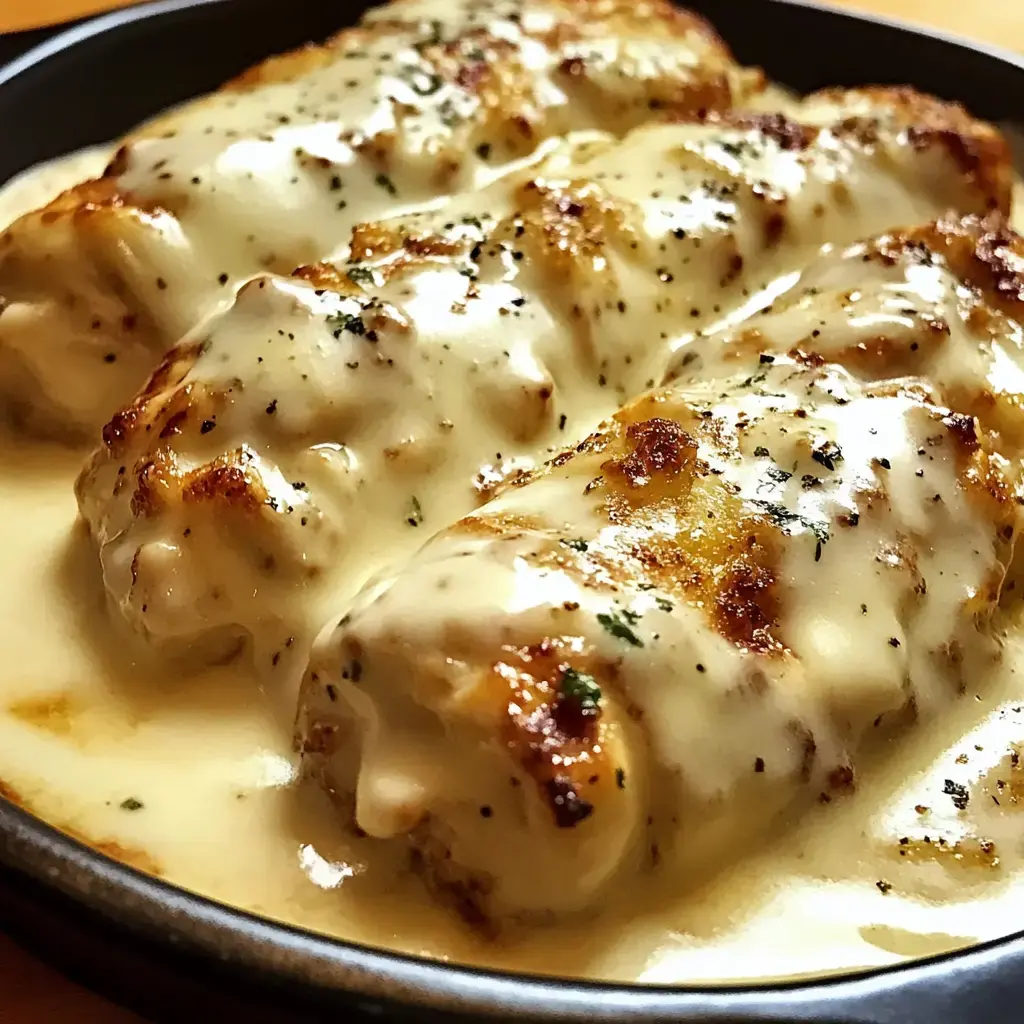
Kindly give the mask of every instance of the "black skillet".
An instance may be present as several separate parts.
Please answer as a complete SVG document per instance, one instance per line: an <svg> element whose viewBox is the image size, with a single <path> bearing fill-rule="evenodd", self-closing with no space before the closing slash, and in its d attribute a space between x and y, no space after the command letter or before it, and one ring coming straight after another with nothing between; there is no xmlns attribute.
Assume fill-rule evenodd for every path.
<svg viewBox="0 0 1024 1024"><path fill-rule="evenodd" d="M144 876L81 845L0 798L0 920L6 930L73 976L156 1021L242 1021L259 1024L299 1021L496 1019L506 1021L730 1022L811 1021L833 1024L1018 1024L1024 1020L1024 933L965 952L840 980L722 989L627 987L530 978L452 967L331 940L253 917ZM166 0L86 22L51 38L42 32L0 38L0 61L29 45L36 47L0 71L0 182L40 160L115 137L163 107L209 89L266 55L321 37L356 19L363 5L314 0ZM877 19L823 9L795 0L687 0L710 17L744 62L763 65L772 77L802 91L830 84L904 83L965 103L976 114L996 121L1024 120L1024 58Z"/></svg>

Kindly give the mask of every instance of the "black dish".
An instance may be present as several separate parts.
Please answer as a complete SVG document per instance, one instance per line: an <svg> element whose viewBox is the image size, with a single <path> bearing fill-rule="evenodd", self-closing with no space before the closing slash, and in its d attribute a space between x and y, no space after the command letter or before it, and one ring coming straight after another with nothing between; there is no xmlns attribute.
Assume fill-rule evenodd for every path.
<svg viewBox="0 0 1024 1024"><path fill-rule="evenodd" d="M630 987L514 976L448 966L343 943L270 922L190 894L110 860L0 798L0 918L16 937L77 978L154 1019L269 1022L368 1019L431 1021L456 1017L524 1021L732 1022L813 1021L831 1024L922 1024L975 1020L993 1024L1017 1024L1024 1004L1024 933L957 954L842 979L721 989ZM51 38L0 71L0 181L43 159L118 135L161 108L207 90L270 53L323 37L360 14L359 0L346 7L324 0L167 0L87 22ZM762 65L773 77L803 91L830 84L905 83L965 103L975 114L997 121L1024 120L1024 58L877 19L818 8L798 0L687 0L688 5L709 14L743 61ZM45 35L32 33L0 39L0 59Z"/></svg>

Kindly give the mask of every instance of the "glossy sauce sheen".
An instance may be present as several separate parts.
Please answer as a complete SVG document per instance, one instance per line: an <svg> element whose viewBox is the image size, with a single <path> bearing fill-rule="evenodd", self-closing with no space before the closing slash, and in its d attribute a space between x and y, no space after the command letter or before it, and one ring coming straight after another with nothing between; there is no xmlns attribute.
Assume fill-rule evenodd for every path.
<svg viewBox="0 0 1024 1024"><path fill-rule="evenodd" d="M419 879L406 872L403 853L338 831L335 813L317 787L293 785L297 768L290 731L282 728L272 700L254 700L252 672L233 666L186 672L161 666L142 642L134 646L112 636L94 553L78 516L72 485L82 466L80 453L8 435L0 449L0 516L8 527L3 552L10 585L0 595L0 632L8 668L0 684L0 780L34 811L122 859L219 900L343 937L409 952L512 969L655 982L770 977L854 968L934 953L1013 931L1024 917L1024 876L1019 843L1024 781L1007 753L1024 738L1024 665L1011 638L1003 665L977 696L971 691L936 724L912 733L861 774L859 790L762 844L700 891L665 905L664 894L640 885L608 896L598 921L557 925L487 944L427 895ZM63 170L69 183L81 179L81 168L69 165L26 180L0 198L0 222L51 196ZM957 814L948 785L975 787L967 815ZM951 870L942 866L943 848L962 840L962 861ZM998 865L978 851L978 836L996 843ZM904 837L920 871L911 872L898 854ZM609 411L599 404L588 412L594 420Z"/></svg>
<svg viewBox="0 0 1024 1024"><path fill-rule="evenodd" d="M655 119L725 106L760 85L761 75L742 71L705 24L658 1L637 5L611 0L583 19L568 0L403 0L369 14L326 44L272 58L211 95L164 114L127 136L105 173L16 224L0 240L0 286L9 305L0 334L8 399L20 401L27 419L50 432L91 434L142 384L157 358L204 314L230 305L237 284L263 269L287 274L301 264L344 255L355 223L441 205L452 195L476 190L544 154L548 141L569 131L602 128L616 135ZM65 288L56 298L47 283L57 273Z"/></svg>
<svg viewBox="0 0 1024 1024"><path fill-rule="evenodd" d="M507 477L529 468L661 378L674 350L703 332L766 303L826 241L840 245L899 223L926 221L951 207L975 213L1008 202L1010 184L998 174L967 172L939 134L917 139L907 126L964 117L948 106L898 90L870 89L817 93L798 106L799 122L771 115L711 114L686 123L643 125L617 141L606 135L574 133L535 165L442 208L358 226L347 262L302 267L292 276L258 275L241 287L230 307L207 318L166 356L136 400L114 415L77 483L80 508L96 543L112 605L132 629L167 654L218 658L245 646L287 704L314 633L367 576L420 545L421 537L471 509ZM966 143L1005 167L989 129L968 120Z"/></svg>

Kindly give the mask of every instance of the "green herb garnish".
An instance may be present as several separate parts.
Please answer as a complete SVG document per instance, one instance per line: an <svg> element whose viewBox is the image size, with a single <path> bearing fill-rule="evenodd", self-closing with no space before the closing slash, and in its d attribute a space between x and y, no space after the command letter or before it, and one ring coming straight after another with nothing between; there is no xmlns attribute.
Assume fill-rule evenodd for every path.
<svg viewBox="0 0 1024 1024"><path fill-rule="evenodd" d="M342 312L327 316L327 324L333 329L335 338L339 338L342 332L346 331L360 337L366 333L365 325L360 315Z"/></svg>
<svg viewBox="0 0 1024 1024"><path fill-rule="evenodd" d="M560 685L560 691L563 697L577 701L581 710L586 714L591 714L597 710L602 695L601 690L595 679L588 674L577 671L571 668L566 668L563 673Z"/></svg>
<svg viewBox="0 0 1024 1024"><path fill-rule="evenodd" d="M811 452L811 456L813 460L823 466L830 471L834 471L836 463L843 460L843 455L839 445L831 441L825 441Z"/></svg>
<svg viewBox="0 0 1024 1024"><path fill-rule="evenodd" d="M644 647L643 642L630 627L638 621L639 617L636 613L624 610L608 613L598 613L597 620L608 633L617 638L625 641L636 647Z"/></svg>
<svg viewBox="0 0 1024 1024"><path fill-rule="evenodd" d="M580 552L587 552L588 548L588 542L581 538L574 538L570 539L565 539L560 542L565 546Z"/></svg>
<svg viewBox="0 0 1024 1024"><path fill-rule="evenodd" d="M390 195L394 197L398 195L398 190L389 176L383 173L379 173L375 179L375 184L385 190Z"/></svg>
<svg viewBox="0 0 1024 1024"><path fill-rule="evenodd" d="M361 284L377 285L376 276L373 269L365 267L353 267L347 271L347 276L352 283Z"/></svg>

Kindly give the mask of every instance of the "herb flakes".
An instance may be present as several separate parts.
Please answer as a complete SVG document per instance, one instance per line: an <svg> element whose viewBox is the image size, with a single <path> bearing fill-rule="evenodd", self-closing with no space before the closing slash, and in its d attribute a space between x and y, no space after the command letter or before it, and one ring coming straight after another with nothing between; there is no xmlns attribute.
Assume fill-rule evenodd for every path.
<svg viewBox="0 0 1024 1024"><path fill-rule="evenodd" d="M599 613L596 617L600 625L612 636L625 641L634 647L644 647L643 642L633 630L631 626L636 624L639 618L637 614L623 609L605 613Z"/></svg>

